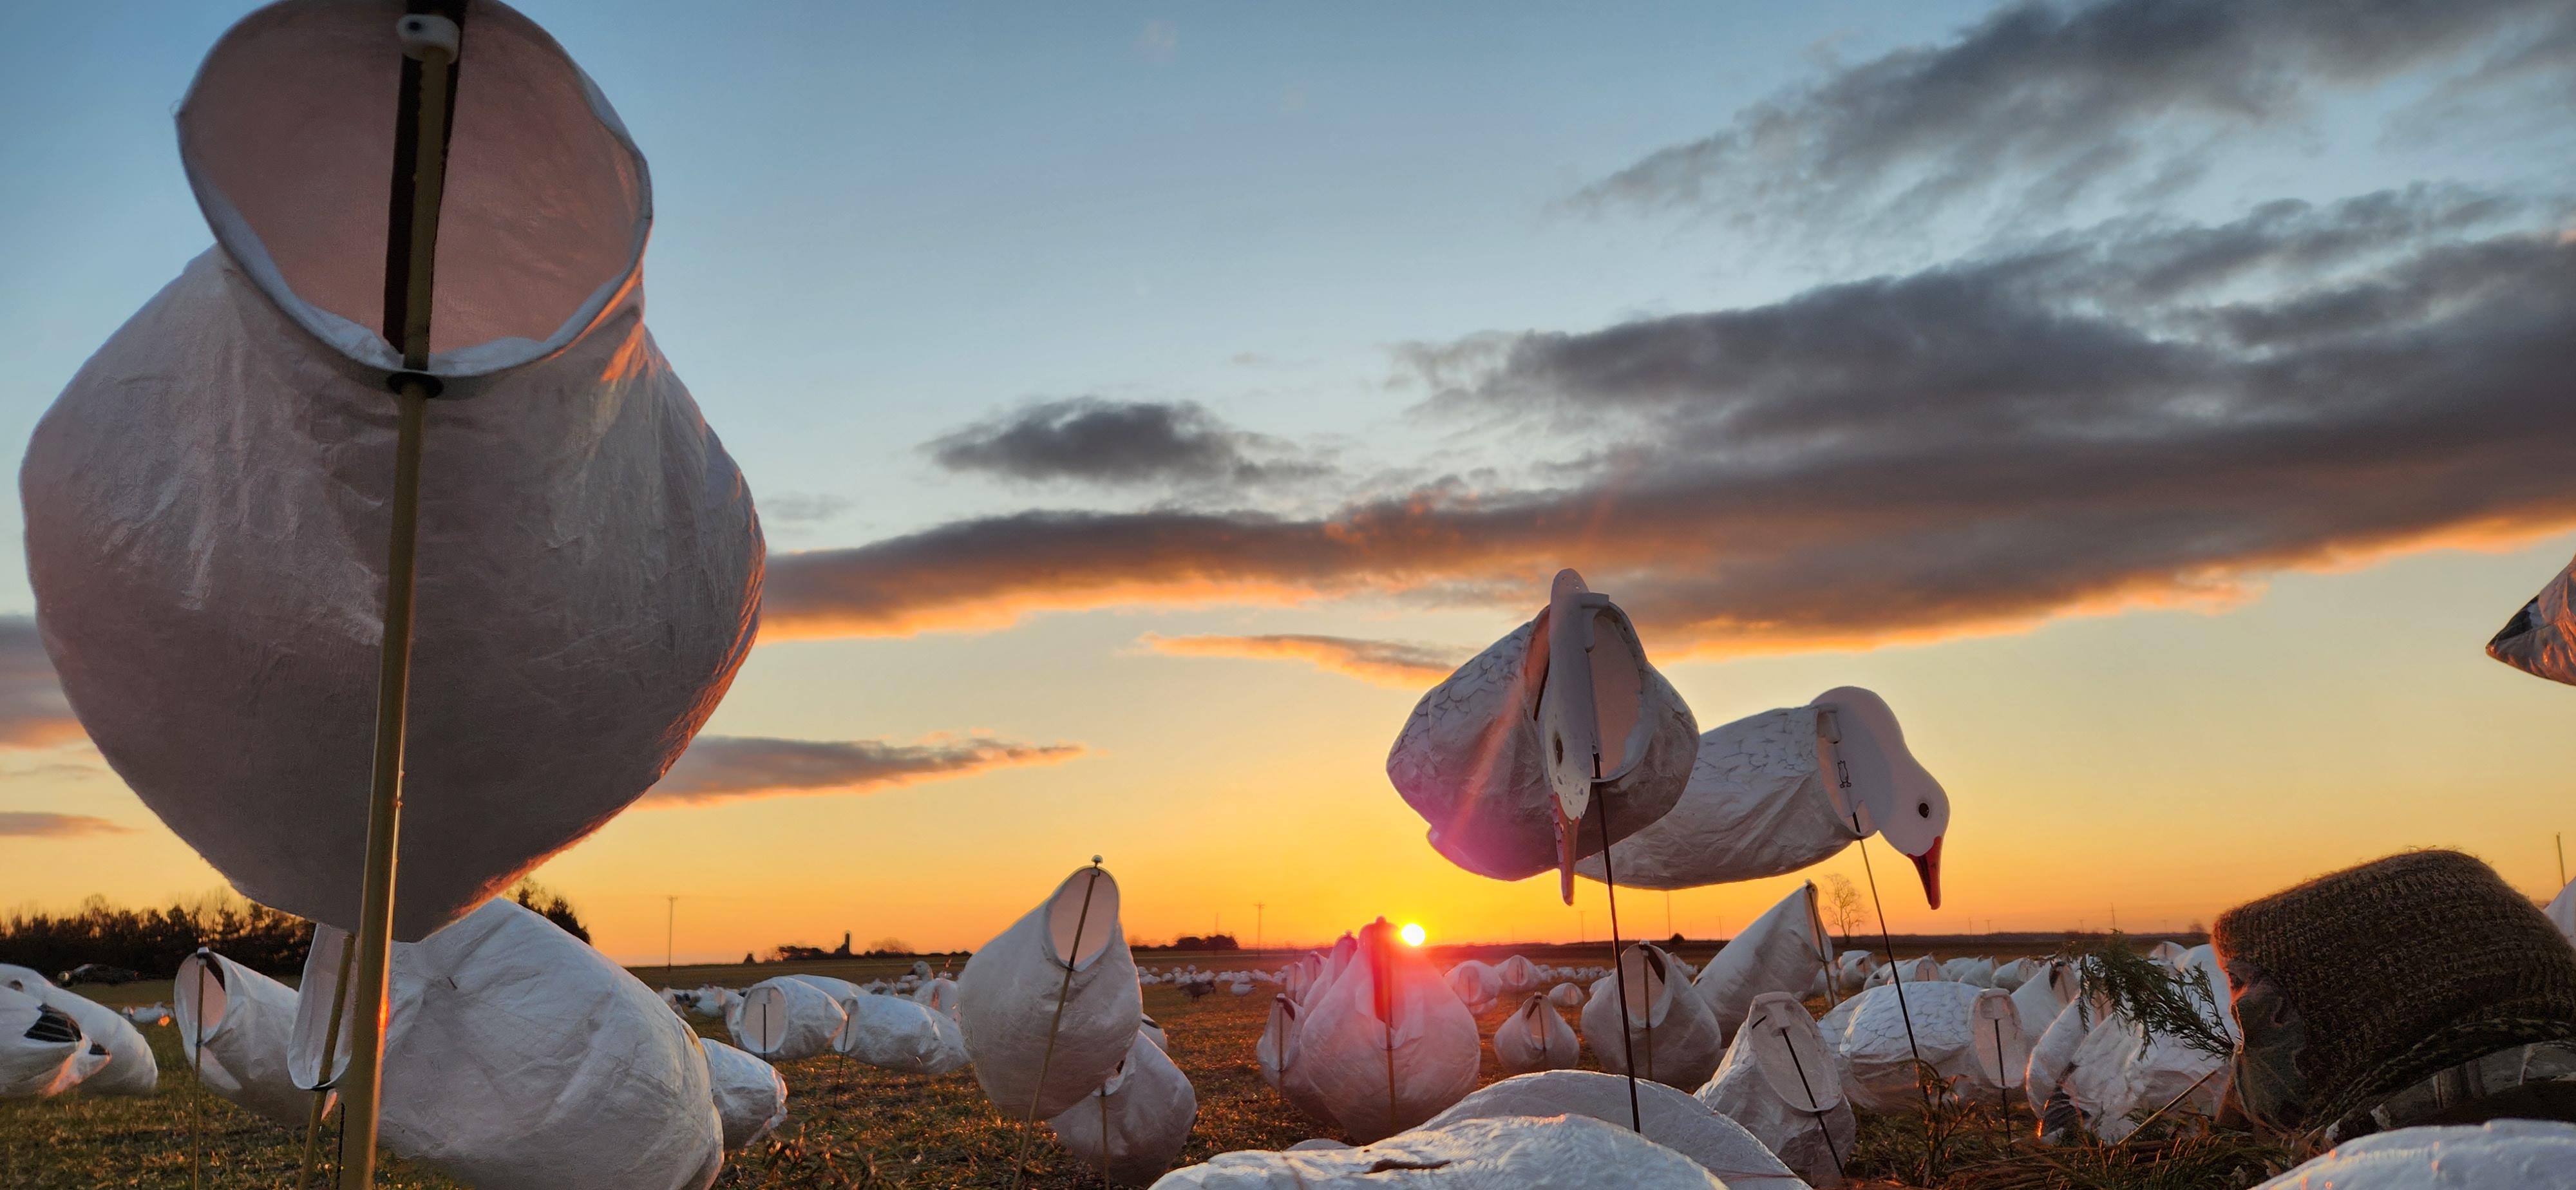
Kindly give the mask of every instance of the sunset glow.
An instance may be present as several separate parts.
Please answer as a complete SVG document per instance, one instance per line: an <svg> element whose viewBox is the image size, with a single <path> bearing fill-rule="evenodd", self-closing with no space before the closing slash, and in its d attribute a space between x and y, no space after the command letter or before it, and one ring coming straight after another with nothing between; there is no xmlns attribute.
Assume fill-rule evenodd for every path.
<svg viewBox="0 0 2576 1190"><path fill-rule="evenodd" d="M1399 932L1401 937L1406 944L1412 946L1420 946L1425 942L1426 932L1420 924L1409 922L1402 926Z"/></svg>

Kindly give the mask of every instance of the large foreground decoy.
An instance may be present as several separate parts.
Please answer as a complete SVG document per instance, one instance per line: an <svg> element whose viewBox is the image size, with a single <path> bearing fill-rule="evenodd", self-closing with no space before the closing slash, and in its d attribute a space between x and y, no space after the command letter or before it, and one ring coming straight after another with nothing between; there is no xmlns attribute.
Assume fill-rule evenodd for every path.
<svg viewBox="0 0 2576 1190"><path fill-rule="evenodd" d="M2489 641L2486 650L2491 657L2536 676L2563 683L2576 684L2576 562L2569 563Z"/></svg>

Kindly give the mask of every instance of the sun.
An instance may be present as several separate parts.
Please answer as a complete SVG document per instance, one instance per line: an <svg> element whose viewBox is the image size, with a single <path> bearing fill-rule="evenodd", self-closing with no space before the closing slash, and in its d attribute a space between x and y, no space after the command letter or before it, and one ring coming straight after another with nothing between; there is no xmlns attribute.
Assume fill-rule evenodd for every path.
<svg viewBox="0 0 2576 1190"><path fill-rule="evenodd" d="M1401 937L1405 943L1411 946L1421 946L1426 939L1426 930L1418 923L1409 922L1402 926L1399 932Z"/></svg>

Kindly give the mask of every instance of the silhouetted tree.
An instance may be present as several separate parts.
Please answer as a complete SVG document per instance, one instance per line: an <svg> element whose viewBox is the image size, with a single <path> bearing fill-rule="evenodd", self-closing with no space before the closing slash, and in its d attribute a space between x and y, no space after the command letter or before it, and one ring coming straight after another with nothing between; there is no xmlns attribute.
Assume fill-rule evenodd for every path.
<svg viewBox="0 0 2576 1190"><path fill-rule="evenodd" d="M537 913L583 942L588 944L592 937L564 895L540 884L532 879L522 879L511 891L511 899L522 906Z"/></svg>

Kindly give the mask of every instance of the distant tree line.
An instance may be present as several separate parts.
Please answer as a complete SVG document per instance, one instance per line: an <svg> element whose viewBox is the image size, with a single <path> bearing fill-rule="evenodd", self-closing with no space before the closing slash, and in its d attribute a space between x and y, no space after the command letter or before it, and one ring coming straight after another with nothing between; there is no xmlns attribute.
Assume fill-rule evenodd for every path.
<svg viewBox="0 0 2576 1190"><path fill-rule="evenodd" d="M182 960L203 946L253 969L277 976L301 972L313 935L308 921L222 892L156 910L112 907L103 897L92 896L76 910L59 914L27 908L0 915L0 962L24 966L52 978L80 965L92 963L131 969L149 978L171 978Z"/></svg>
<svg viewBox="0 0 2576 1190"><path fill-rule="evenodd" d="M1242 949L1234 935L1218 933L1207 936L1182 935L1168 945L1156 946L1148 945L1131 948L1146 951L1209 951L1232 952Z"/></svg>

